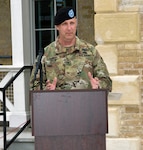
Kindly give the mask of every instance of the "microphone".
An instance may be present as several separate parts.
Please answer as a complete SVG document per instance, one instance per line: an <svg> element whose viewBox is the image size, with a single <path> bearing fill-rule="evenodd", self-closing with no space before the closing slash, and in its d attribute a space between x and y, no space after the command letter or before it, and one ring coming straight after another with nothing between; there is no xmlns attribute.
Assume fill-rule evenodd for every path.
<svg viewBox="0 0 143 150"><path fill-rule="evenodd" d="M40 89L42 89L42 79L43 81L42 77L43 79L42 74L42 66L41 61L43 54L44 50L43 52L43 49L39 49L38 59L36 63L36 68L34 73L34 77L33 84L36 78L36 74L37 75L39 68L40 70Z"/></svg>

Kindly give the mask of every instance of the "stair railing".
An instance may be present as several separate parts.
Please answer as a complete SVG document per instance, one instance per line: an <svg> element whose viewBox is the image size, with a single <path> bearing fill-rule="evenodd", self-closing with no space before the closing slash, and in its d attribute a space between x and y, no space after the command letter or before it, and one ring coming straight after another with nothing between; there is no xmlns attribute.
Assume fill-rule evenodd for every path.
<svg viewBox="0 0 143 150"><path fill-rule="evenodd" d="M3 140L4 150L8 150L7 149L15 140L20 134L20 133L24 131L24 130L30 123L30 118L25 124L24 126L23 124L23 126L15 135L8 143L7 140L7 123L6 108L6 91L7 89L14 81L24 70L28 69L32 70L32 66L23 66L5 85L3 88L0 88L0 91L2 91L3 99L3 111L4 112L0 113L0 115L3 115L3 138L4 136Z"/></svg>

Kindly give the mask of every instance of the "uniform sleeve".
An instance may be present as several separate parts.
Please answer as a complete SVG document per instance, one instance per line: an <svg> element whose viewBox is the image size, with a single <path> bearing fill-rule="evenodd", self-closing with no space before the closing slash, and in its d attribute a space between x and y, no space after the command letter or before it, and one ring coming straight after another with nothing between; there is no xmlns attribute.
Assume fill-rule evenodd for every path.
<svg viewBox="0 0 143 150"><path fill-rule="evenodd" d="M33 67L30 78L30 90L40 90L41 88L40 89L41 77L42 79L42 89L44 89L46 84L46 79L45 72L44 68L45 69L43 62L42 65L42 78L40 75L40 70L39 68L36 74L36 68L37 70L36 66L38 62L38 55L33 65Z"/></svg>
<svg viewBox="0 0 143 150"><path fill-rule="evenodd" d="M107 67L104 61L97 50L96 51L96 52L93 63L94 71L93 76L98 78L99 80L99 88L104 89L106 89L111 92L112 90L112 81L109 75L109 71L108 73Z"/></svg>

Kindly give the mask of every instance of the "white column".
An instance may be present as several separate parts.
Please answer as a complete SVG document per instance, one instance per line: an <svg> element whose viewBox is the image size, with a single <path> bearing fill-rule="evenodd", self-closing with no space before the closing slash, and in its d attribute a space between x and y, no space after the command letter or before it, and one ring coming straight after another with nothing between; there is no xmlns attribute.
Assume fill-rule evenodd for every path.
<svg viewBox="0 0 143 150"><path fill-rule="evenodd" d="M29 65L30 63L31 58L30 57L31 52L30 51L31 45L30 32L31 34L30 27L30 13L29 9L30 5L30 0L11 0L11 17L12 41L12 49L13 65L16 66L20 66L20 67L24 65Z"/></svg>
<svg viewBox="0 0 143 150"><path fill-rule="evenodd" d="M30 61L31 55L30 57L31 52L30 37L30 11L29 6L30 0L12 0L10 1L11 13L11 24L12 44L12 54L13 66L16 67L20 68L26 65L30 65ZM13 127L17 127L26 121L29 115L29 82L30 72L26 71L20 75L14 82L13 88L14 94L14 111L13 111L11 116L10 117L10 126Z"/></svg>

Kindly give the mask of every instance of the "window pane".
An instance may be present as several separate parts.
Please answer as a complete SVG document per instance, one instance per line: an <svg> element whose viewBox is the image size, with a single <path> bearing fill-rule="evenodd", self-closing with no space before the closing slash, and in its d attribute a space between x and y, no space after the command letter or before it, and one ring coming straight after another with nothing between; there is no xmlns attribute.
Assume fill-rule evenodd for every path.
<svg viewBox="0 0 143 150"><path fill-rule="evenodd" d="M54 21L53 23L54 15L54 4L53 0L49 1L50 0L44 0L42 1L36 1L35 4L35 23L36 29L39 28L53 28L54 26Z"/></svg>
<svg viewBox="0 0 143 150"><path fill-rule="evenodd" d="M53 30L50 30L46 31L36 31L36 56L38 53L39 49L46 47L47 45L53 41L54 41L55 37L55 31Z"/></svg>
<svg viewBox="0 0 143 150"><path fill-rule="evenodd" d="M70 6L74 8L75 10L76 8L76 0L56 0L56 6L57 10L62 7L65 6Z"/></svg>

